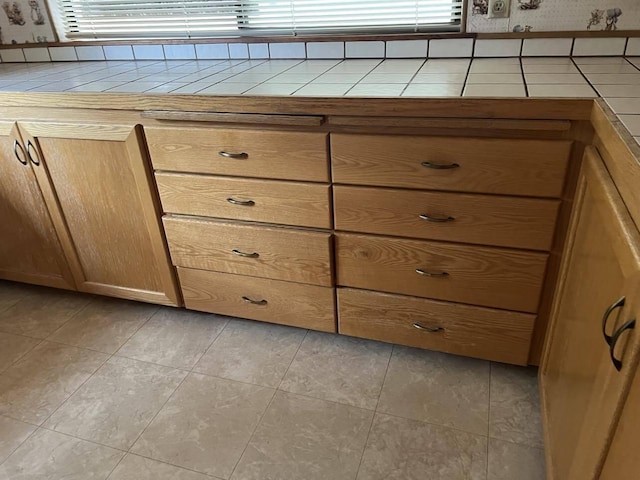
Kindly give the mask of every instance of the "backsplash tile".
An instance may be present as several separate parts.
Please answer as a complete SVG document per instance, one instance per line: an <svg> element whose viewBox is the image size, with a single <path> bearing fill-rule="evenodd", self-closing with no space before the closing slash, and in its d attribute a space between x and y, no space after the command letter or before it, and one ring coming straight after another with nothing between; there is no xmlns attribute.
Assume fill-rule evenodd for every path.
<svg viewBox="0 0 640 480"><path fill-rule="evenodd" d="M522 44L522 39L478 39L475 43L475 47L474 56L479 57L519 57Z"/></svg>
<svg viewBox="0 0 640 480"><path fill-rule="evenodd" d="M105 54L101 46L79 46L75 48L78 60L83 61L97 61L106 59Z"/></svg>
<svg viewBox="0 0 640 480"><path fill-rule="evenodd" d="M118 45L116 46L104 46L103 49L107 60L134 60L133 50L132 46L128 45Z"/></svg>
<svg viewBox="0 0 640 480"><path fill-rule="evenodd" d="M346 46L345 53L347 58L383 58L385 55L385 42L381 41L353 41L351 42L346 42Z"/></svg>
<svg viewBox="0 0 640 480"><path fill-rule="evenodd" d="M269 49L268 44L264 43L255 43L253 44L249 44L249 54L251 59L269 59Z"/></svg>
<svg viewBox="0 0 640 480"><path fill-rule="evenodd" d="M51 60L49 53L48 48L44 47L38 48L30 48L24 49L24 56L27 62L50 62Z"/></svg>
<svg viewBox="0 0 640 480"><path fill-rule="evenodd" d="M428 40L399 40L395 41L386 41L386 58L426 58L428 49Z"/></svg>
<svg viewBox="0 0 640 480"><path fill-rule="evenodd" d="M228 45L230 58L235 59L249 59L249 52L248 45L244 43L230 43Z"/></svg>
<svg viewBox="0 0 640 480"><path fill-rule="evenodd" d="M623 55L626 44L626 38L575 38L572 55L575 56L593 56L616 55Z"/></svg>
<svg viewBox="0 0 640 480"><path fill-rule="evenodd" d="M439 39L430 41L429 50L429 58L444 58L467 57L471 57L473 52L473 46L474 42L472 38L464 39Z"/></svg>
<svg viewBox="0 0 640 480"><path fill-rule="evenodd" d="M573 42L573 38L527 38L523 43L522 56L569 56L571 53Z"/></svg>
<svg viewBox="0 0 640 480"><path fill-rule="evenodd" d="M217 43L215 44L196 44L195 47L196 51L196 55L198 59L229 59L229 51L227 43Z"/></svg>
<svg viewBox="0 0 640 480"><path fill-rule="evenodd" d="M629 38L628 41L625 54L628 56L640 56L640 37L635 37L633 38Z"/></svg>
<svg viewBox="0 0 640 480"><path fill-rule="evenodd" d="M178 45L163 45L164 55L165 59L170 60L185 60L196 59L196 54L194 45L188 44L182 44Z"/></svg>
<svg viewBox="0 0 640 480"><path fill-rule="evenodd" d="M70 47L49 47L49 53L52 61L77 61L78 59L76 52L74 47L68 46Z"/></svg>
<svg viewBox="0 0 640 480"><path fill-rule="evenodd" d="M165 58L163 50L162 45L134 45L133 47L135 59L140 60L160 60Z"/></svg>
<svg viewBox="0 0 640 480"><path fill-rule="evenodd" d="M269 46L270 54L270 58L281 59L301 59L305 58L306 54L305 48L305 44L301 42L297 43L270 43Z"/></svg>
<svg viewBox="0 0 640 480"><path fill-rule="evenodd" d="M307 45L307 58L314 59L341 59L345 57L345 46L344 42L309 42Z"/></svg>

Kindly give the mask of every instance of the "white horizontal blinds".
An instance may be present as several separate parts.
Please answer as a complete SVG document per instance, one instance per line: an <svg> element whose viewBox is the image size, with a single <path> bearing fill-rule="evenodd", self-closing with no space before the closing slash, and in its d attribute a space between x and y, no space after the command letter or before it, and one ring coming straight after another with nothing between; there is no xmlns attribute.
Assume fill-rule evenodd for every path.
<svg viewBox="0 0 640 480"><path fill-rule="evenodd" d="M57 14L68 38L103 38L182 37L271 34L291 34L311 32L387 31L419 31L459 25L462 12L462 0L427 0L399 1L361 0L252 0L246 1L208 0L56 0Z"/></svg>

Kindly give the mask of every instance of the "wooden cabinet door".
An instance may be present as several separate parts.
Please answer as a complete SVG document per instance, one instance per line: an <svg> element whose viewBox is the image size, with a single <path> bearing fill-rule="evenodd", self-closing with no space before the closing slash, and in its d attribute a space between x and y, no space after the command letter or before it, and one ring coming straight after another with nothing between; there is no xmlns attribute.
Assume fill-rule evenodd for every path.
<svg viewBox="0 0 640 480"><path fill-rule="evenodd" d="M25 145L20 137L14 122L0 122L0 278L73 290L75 286L59 241L27 155Z"/></svg>
<svg viewBox="0 0 640 480"><path fill-rule="evenodd" d="M640 314L640 236L595 149L588 148L578 186L578 191L552 315L552 323L548 336L540 373L549 478L555 480L589 480L598 478L634 371L637 365L640 328L625 330L621 333L614 352L622 365L618 372L610 357L610 348L604 337L602 326L604 313L611 307L606 326L606 334L611 335ZM624 296L624 304L615 304Z"/></svg>
<svg viewBox="0 0 640 480"><path fill-rule="evenodd" d="M139 130L133 125L20 122L19 127L25 140L30 140L35 146L33 155L37 157L34 169L47 203L54 206L51 210L77 285L81 291L175 306L179 303L174 272L170 264L159 218L159 206L151 181L151 177Z"/></svg>

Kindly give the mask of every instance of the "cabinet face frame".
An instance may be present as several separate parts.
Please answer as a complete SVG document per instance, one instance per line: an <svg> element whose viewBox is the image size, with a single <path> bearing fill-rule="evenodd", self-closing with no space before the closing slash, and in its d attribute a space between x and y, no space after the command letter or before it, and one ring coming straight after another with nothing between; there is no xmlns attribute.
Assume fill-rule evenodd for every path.
<svg viewBox="0 0 640 480"><path fill-rule="evenodd" d="M640 357L640 335L636 329L625 332L616 351L618 357L622 356L623 364L621 371L616 371L608 356L609 349L601 332L601 318L605 311L593 311L590 327L597 330L599 352L595 352L587 346L578 352L584 356L583 360L575 357L578 330L569 339L559 333L569 319L559 318L567 303L571 307L576 285L570 281L579 275L573 271L581 266L574 256L592 254L594 265L599 259L596 249L590 250L594 241L577 234L585 224L584 216L589 210L609 214L606 218L617 234L609 248L609 254L617 259L620 275L609 280L621 285L620 295L626 297L624 306L611 315L607 331L610 335L628 319L640 319L640 236L599 155L593 147L587 147L581 173L551 317L552 321L546 341L539 374L547 461L547 475L550 480L594 480L598 479L635 371ZM554 440L556 432L564 430L560 422L565 421L580 433L574 446ZM573 403L584 405L583 416L573 420L557 417ZM582 365L586 367L595 355L600 362L585 376L578 372L570 375L566 371L569 366ZM586 393L576 401L566 396L559 398L557 390L559 384L575 384L571 394ZM588 291L606 283L607 279L598 279L597 284L585 287ZM559 467L552 462L556 458L566 462ZM598 225L593 225L593 236L599 236ZM580 300L587 304L591 299L587 297ZM560 401L560 413L554 413ZM572 349L575 356L566 357ZM581 278L580 282L588 282L588 278Z"/></svg>
<svg viewBox="0 0 640 480"><path fill-rule="evenodd" d="M14 201L29 209L27 219L37 222L45 235L39 242L24 235L20 240L25 242L24 249L34 257L47 255L53 258L53 263L57 265L58 271L33 271L26 271L22 268L18 271L0 266L0 278L16 281L66 289L76 289L75 284L49 211L37 182L33 166L29 159L27 147L20 134L15 121L0 121L0 139L12 143L14 150L19 146L24 162L18 162L16 151L8 154L9 158L0 160L1 165L5 160L7 164L2 170L2 175L6 176L13 170L9 180L16 181L14 190L9 189L6 194L14 196ZM41 244L42 240L47 243L45 252ZM41 208L29 208L37 207L36 203L42 203ZM27 199L24 195L30 195L35 198ZM5 224L2 229L12 227ZM11 231L5 233L11 236ZM14 171L19 168L23 171Z"/></svg>
<svg viewBox="0 0 640 480"><path fill-rule="evenodd" d="M40 165L34 168L37 179L57 230L74 279L79 291L172 306L181 305L181 298L178 292L174 269L171 265L161 226L159 203L155 191L141 133L141 127L133 125L74 123L55 123L31 121L17 123L23 138L32 143ZM39 138L46 138L60 140L90 140L122 143L125 149L144 219L144 228L152 244L150 244L162 292L91 281L82 265L82 259L73 238L47 164Z"/></svg>

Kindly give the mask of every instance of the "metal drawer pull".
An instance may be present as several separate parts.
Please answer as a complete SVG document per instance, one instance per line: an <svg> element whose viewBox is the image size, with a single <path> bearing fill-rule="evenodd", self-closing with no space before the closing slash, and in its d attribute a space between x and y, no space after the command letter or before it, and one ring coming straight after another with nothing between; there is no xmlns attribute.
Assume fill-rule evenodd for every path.
<svg viewBox="0 0 640 480"><path fill-rule="evenodd" d="M606 333L606 327L609 317L614 310L621 307L625 306L625 297L623 296L607 308L603 316L602 323L602 333L606 343L610 346L612 341L612 337Z"/></svg>
<svg viewBox="0 0 640 480"><path fill-rule="evenodd" d="M636 319L631 319L624 324L613 334L611 338L611 342L609 347L611 360L613 364L617 371L621 371L622 367L622 361L616 358L615 357L615 352L614 352L617 342L622 334L627 330L631 330L635 328Z"/></svg>
<svg viewBox="0 0 640 480"><path fill-rule="evenodd" d="M461 166L460 165L456 163L446 164L437 164L426 161L422 162L421 161L421 165L426 168L442 170L447 169L453 169L458 168Z"/></svg>
<svg viewBox="0 0 640 480"><path fill-rule="evenodd" d="M257 258L259 257L259 253L256 252L250 253L243 252L236 249L233 249L232 252L234 254L241 257L252 258Z"/></svg>
<svg viewBox="0 0 640 480"><path fill-rule="evenodd" d="M440 217L432 216L425 214L421 214L420 213L419 218L430 222L438 223L442 223L451 221L455 220L454 217L449 216L445 217Z"/></svg>
<svg viewBox="0 0 640 480"><path fill-rule="evenodd" d="M31 148L33 147L35 148L30 140L28 140L27 143L26 153L28 158L31 162L33 164L36 166L40 166L40 162L38 158L37 162L32 155L31 152ZM37 154L36 157L37 159Z"/></svg>
<svg viewBox="0 0 640 480"><path fill-rule="evenodd" d="M243 152L238 153L234 153L223 151L219 151L218 154L219 155L226 158L239 159L247 159L249 155L247 153Z"/></svg>
<svg viewBox="0 0 640 480"><path fill-rule="evenodd" d="M424 276L431 277L445 277L449 276L449 273L442 271L444 272L428 272L424 270L420 269L416 269L415 271L419 274Z"/></svg>
<svg viewBox="0 0 640 480"><path fill-rule="evenodd" d="M242 298L244 302L256 305L267 305L268 301L264 299L260 300L254 300L246 296L242 296Z"/></svg>
<svg viewBox="0 0 640 480"><path fill-rule="evenodd" d="M21 164L26 166L28 163L27 159L23 160L21 159L18 153L18 147L22 153L23 156L25 156L25 152L23 147L22 146L18 141L19 140L14 140L13 150L16 157Z"/></svg>
<svg viewBox="0 0 640 480"><path fill-rule="evenodd" d="M231 198L227 198L227 202L228 202L235 205L248 206L254 206L255 204L256 203L252 200L239 200L229 197Z"/></svg>
<svg viewBox="0 0 640 480"><path fill-rule="evenodd" d="M436 327L424 326L418 323L413 323L413 327L419 330L425 331L431 333L435 333L439 332L444 331L444 328L440 327Z"/></svg>

